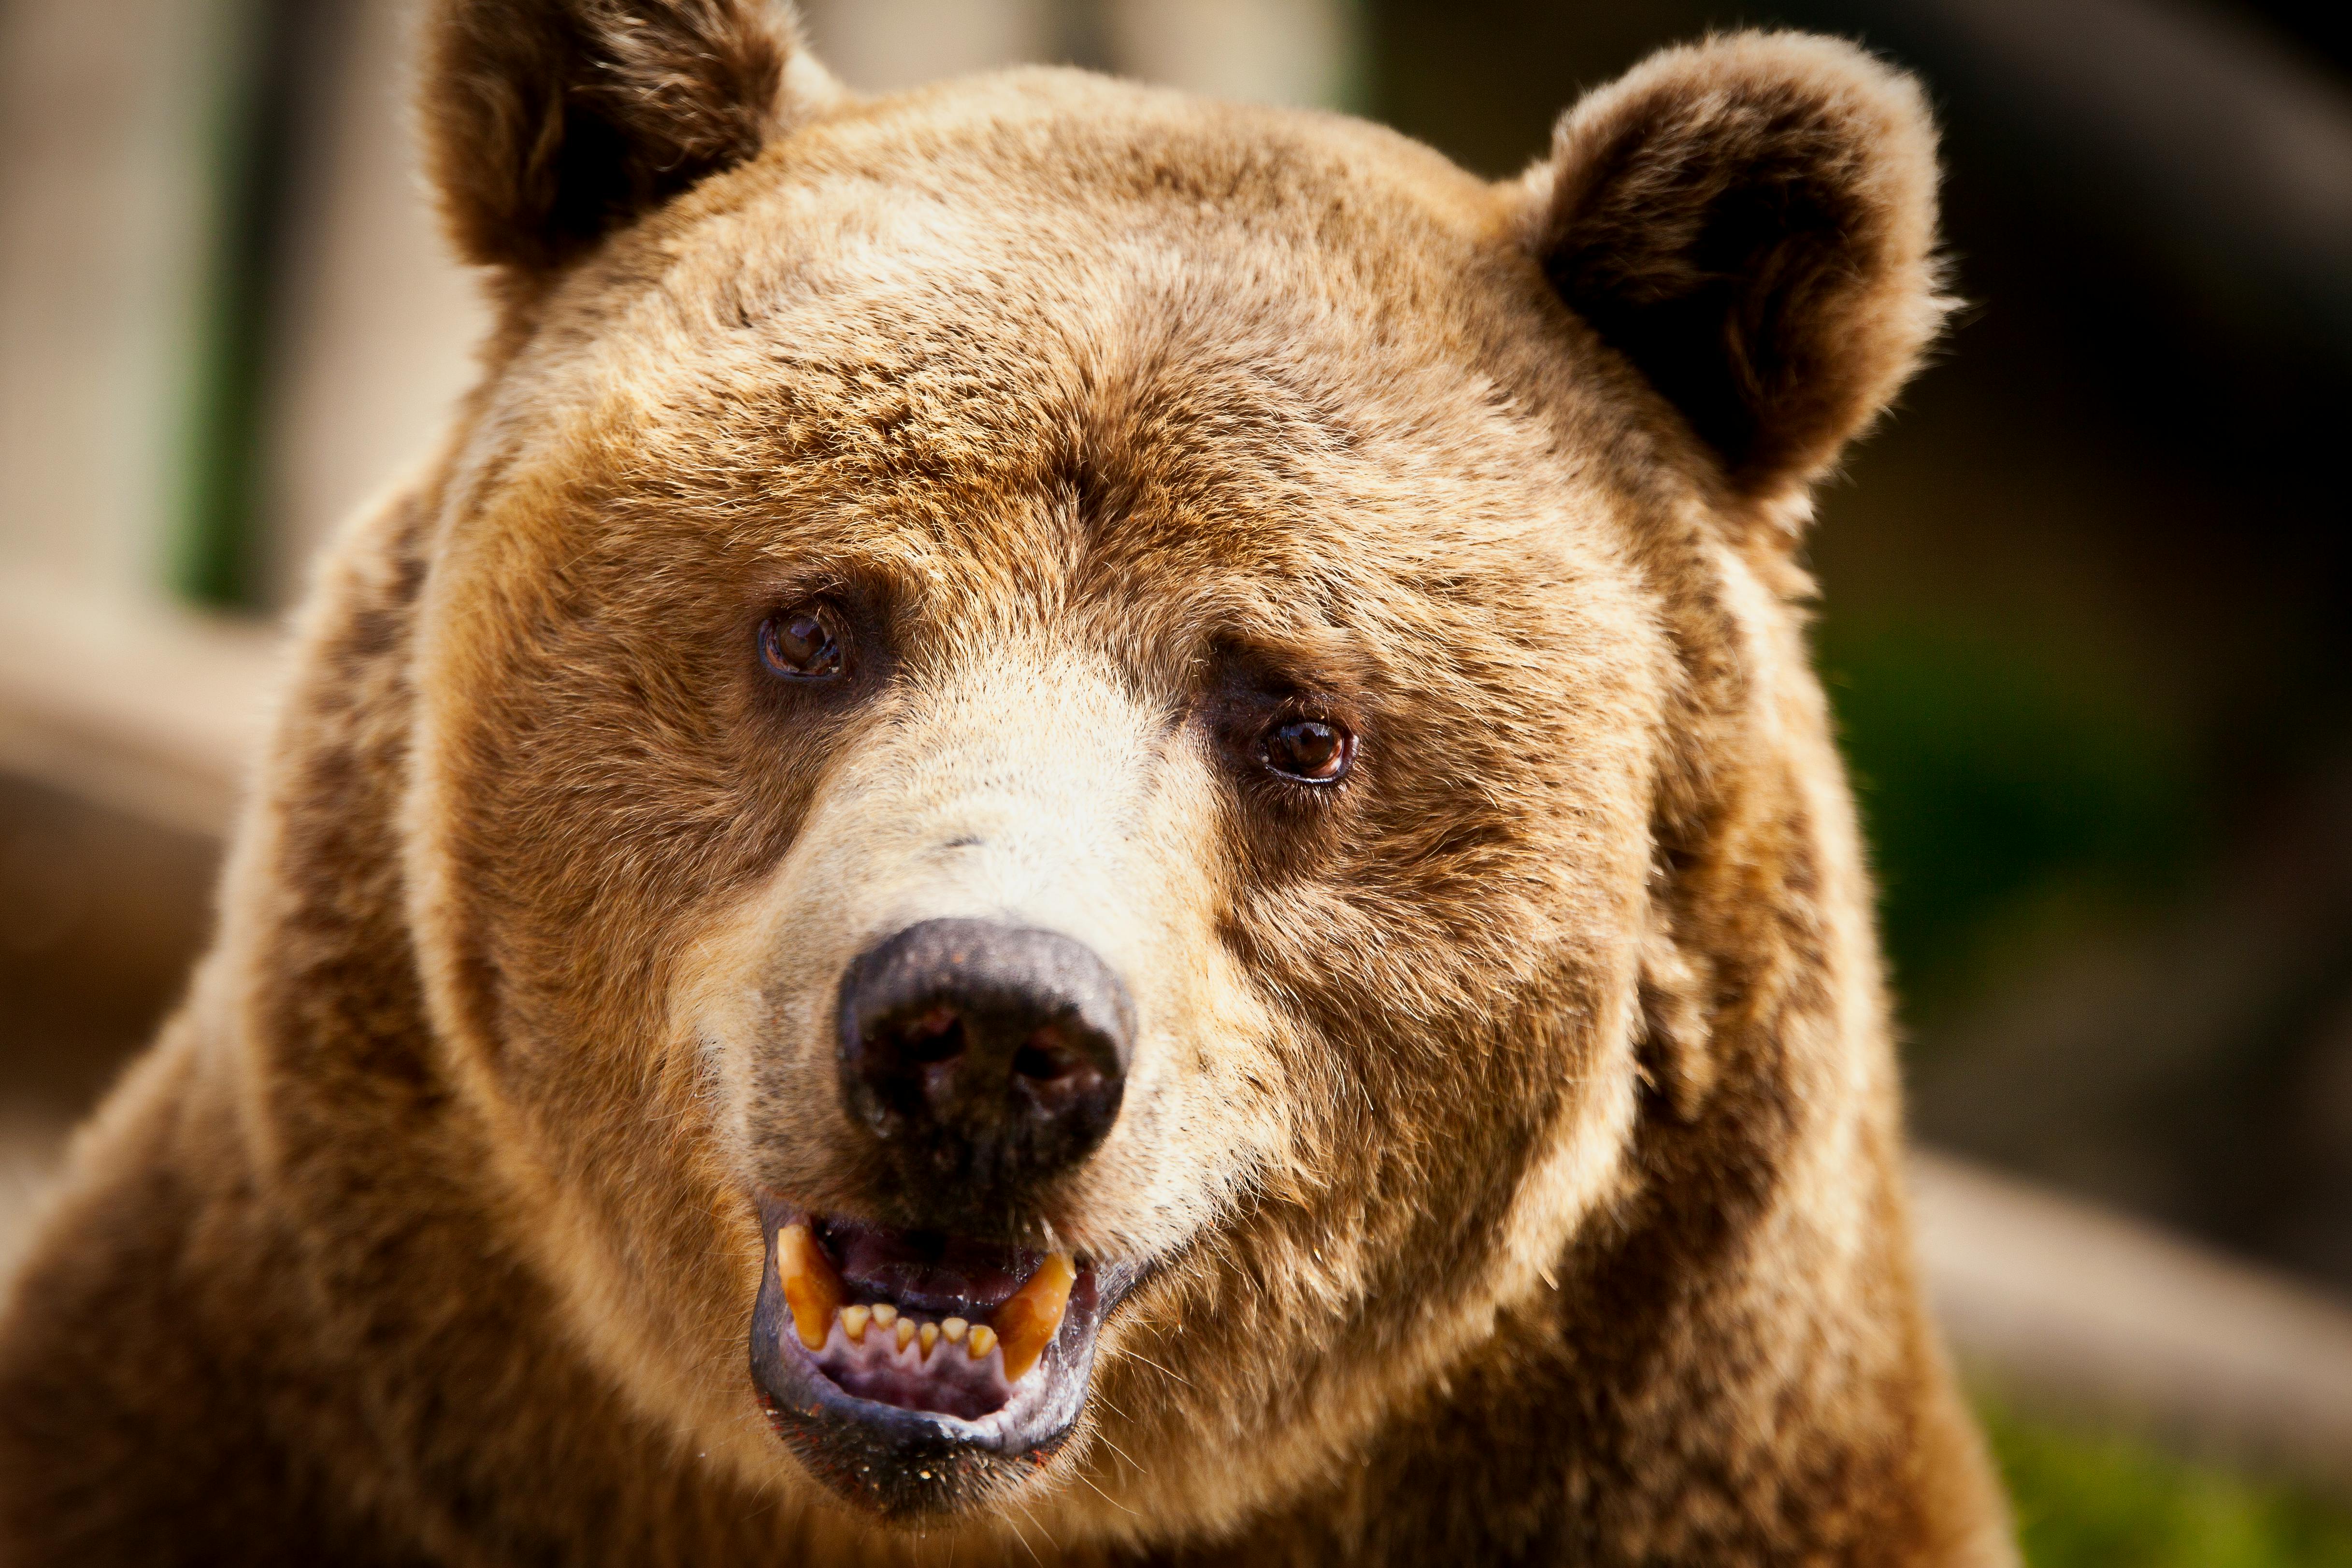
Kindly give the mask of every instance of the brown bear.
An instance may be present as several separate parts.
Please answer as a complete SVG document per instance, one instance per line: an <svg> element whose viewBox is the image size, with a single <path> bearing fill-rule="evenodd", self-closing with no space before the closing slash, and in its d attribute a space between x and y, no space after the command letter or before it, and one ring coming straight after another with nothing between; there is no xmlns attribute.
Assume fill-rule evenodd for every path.
<svg viewBox="0 0 2352 1568"><path fill-rule="evenodd" d="M447 225L501 309L479 381L436 458L345 538L324 568L225 886L218 942L161 1041L84 1132L0 1329L0 1558L25 1564L937 1562L1970 1563L2011 1561L2000 1502L1920 1303L1909 1251L1886 1011L1853 814L1802 637L1807 489L1895 391L1940 322L1932 126L1913 83L1837 41L1749 33L1663 54L1577 105L1526 178L1489 184L1395 133L1334 115L1208 103L1069 70L1021 70L873 100L842 91L761 0L442 0L428 19L424 121Z"/></svg>

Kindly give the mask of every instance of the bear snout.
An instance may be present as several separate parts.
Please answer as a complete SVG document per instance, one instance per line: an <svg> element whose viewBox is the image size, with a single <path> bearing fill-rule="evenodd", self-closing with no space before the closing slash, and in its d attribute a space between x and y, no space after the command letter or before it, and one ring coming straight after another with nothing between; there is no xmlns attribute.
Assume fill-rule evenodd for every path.
<svg viewBox="0 0 2352 1568"><path fill-rule="evenodd" d="M1135 1034L1133 1001L1118 974L1087 945L1059 933L984 919L934 919L909 925L868 948L845 966L839 992L837 1058L842 1092L853 1120L880 1141L908 1176L929 1178L970 1199L1010 1196L1078 1164L1105 1139L1118 1113Z"/></svg>

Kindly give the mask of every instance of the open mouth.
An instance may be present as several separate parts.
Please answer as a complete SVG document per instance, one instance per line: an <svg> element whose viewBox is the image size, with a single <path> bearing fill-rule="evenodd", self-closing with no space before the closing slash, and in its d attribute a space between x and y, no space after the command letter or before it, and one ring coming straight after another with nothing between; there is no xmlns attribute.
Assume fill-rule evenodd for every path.
<svg viewBox="0 0 2352 1568"><path fill-rule="evenodd" d="M895 1518L936 1513L964 1506L1044 1462L1066 1436L1085 1402L1097 1331L1105 1315L1136 1281L1133 1267L821 1215L763 1198L760 1204L769 1252L750 1334L752 1381L772 1422L812 1471L847 1499Z"/></svg>

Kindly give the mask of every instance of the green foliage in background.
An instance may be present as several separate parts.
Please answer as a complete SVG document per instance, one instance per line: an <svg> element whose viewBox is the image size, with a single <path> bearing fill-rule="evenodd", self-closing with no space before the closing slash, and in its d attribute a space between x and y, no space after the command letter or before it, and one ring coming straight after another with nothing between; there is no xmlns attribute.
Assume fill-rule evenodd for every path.
<svg viewBox="0 0 2352 1568"><path fill-rule="evenodd" d="M2043 648L1912 624L1858 632L1832 619L1820 628L1820 657L1875 860L1885 946L1906 1005L1916 1021L1979 990L2008 960L2147 901L2182 876L2199 842L2196 780L2187 747L2126 694Z"/></svg>
<svg viewBox="0 0 2352 1568"><path fill-rule="evenodd" d="M2136 1440L2113 1435L2090 1436L2025 1420L1993 1404L1984 1408L1988 1430L2011 1497L2029 1568L2352 1568L2352 1514L2276 1485L2183 1463Z"/></svg>

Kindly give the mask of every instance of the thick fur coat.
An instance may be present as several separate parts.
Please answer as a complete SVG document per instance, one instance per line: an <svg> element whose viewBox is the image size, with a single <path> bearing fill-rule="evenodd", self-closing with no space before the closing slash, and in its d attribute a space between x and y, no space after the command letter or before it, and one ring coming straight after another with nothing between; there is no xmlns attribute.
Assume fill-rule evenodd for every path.
<svg viewBox="0 0 2352 1568"><path fill-rule="evenodd" d="M1913 1277L1885 1005L1853 816L1801 633L1808 489L1895 393L1939 324L1932 126L1914 85L1839 42L1751 33L1663 54L1574 108L1528 176L1489 185L1404 138L1342 117L1213 104L1071 71L1021 70L872 101L846 95L756 0L442 0L430 26L424 121L451 233L501 301L481 379L438 456L350 531L323 568L224 889L220 937L179 1016L90 1126L0 1323L0 1558L10 1563L1086 1562L1984 1564L2011 1562L2001 1509ZM822 1439L781 1440L745 1361L779 1278L761 1202L1065 1252L1133 1286L1106 1309L1076 1424L1031 1449L828 1467ZM927 1174L844 1107L835 1000L857 953L910 921L1005 916L1087 942L1133 998L1122 1107L1097 1147L1019 1191ZM823 681L779 679L763 637L796 605L846 651ZM1308 779L1267 749L1276 734L1344 739L1344 777Z"/></svg>

